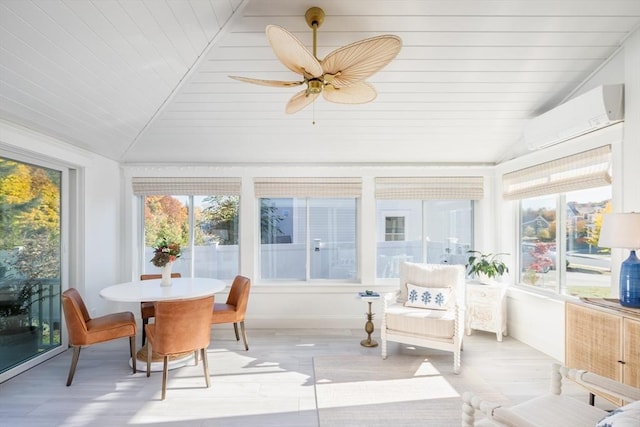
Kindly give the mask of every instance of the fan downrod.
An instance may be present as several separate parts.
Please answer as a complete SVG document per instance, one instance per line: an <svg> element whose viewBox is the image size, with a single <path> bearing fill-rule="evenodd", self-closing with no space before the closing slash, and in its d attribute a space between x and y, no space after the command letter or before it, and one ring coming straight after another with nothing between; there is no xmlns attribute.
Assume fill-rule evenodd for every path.
<svg viewBox="0 0 640 427"><path fill-rule="evenodd" d="M305 18L307 23L310 28L314 29L315 24L315 28L319 28L323 24L325 16L325 12L321 8L317 7L312 7L307 10L305 14Z"/></svg>

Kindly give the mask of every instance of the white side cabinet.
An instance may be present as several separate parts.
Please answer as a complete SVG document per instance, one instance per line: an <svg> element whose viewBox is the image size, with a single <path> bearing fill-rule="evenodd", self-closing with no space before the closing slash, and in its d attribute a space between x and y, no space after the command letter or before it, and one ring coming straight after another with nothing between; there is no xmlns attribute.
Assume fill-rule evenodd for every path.
<svg viewBox="0 0 640 427"><path fill-rule="evenodd" d="M502 337L507 335L506 291L506 286L498 283L492 284L485 284L474 281L468 281L466 285L466 302L467 308L465 329L467 336L471 334L472 329L492 332L496 333L497 339L501 343Z"/></svg>

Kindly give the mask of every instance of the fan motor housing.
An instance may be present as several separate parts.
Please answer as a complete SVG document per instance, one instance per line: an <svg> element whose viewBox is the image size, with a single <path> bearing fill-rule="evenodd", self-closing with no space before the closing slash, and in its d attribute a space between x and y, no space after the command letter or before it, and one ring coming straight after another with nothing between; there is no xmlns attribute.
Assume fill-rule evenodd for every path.
<svg viewBox="0 0 640 427"><path fill-rule="evenodd" d="M317 7L311 7L306 11L305 16L306 21L309 27L313 29L315 24L316 28L320 27L324 21L325 13L321 8Z"/></svg>
<svg viewBox="0 0 640 427"><path fill-rule="evenodd" d="M317 79L313 79L308 81L308 92L311 94L318 94L322 91L323 87L323 82Z"/></svg>

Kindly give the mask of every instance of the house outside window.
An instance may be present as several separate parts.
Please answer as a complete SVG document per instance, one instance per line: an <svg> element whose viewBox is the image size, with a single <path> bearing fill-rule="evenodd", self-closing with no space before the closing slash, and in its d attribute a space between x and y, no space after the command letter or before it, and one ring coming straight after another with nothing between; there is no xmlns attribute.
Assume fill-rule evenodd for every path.
<svg viewBox="0 0 640 427"><path fill-rule="evenodd" d="M519 281L522 285L557 293L583 297L609 297L611 290L611 264L610 249L597 247L603 214L612 211L612 190L609 172L610 147L606 146L504 175L505 198L519 199Z"/></svg>

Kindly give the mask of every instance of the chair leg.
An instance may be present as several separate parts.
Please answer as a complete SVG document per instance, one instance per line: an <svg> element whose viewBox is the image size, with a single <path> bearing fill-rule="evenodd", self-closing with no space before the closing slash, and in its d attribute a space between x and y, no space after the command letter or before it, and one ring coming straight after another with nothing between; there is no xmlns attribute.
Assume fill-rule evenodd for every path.
<svg viewBox="0 0 640 427"><path fill-rule="evenodd" d="M208 389L210 386L210 382L208 365L208 361L206 351L206 349L204 348L200 350L202 358L202 362L204 371L206 386Z"/></svg>
<svg viewBox="0 0 640 427"><path fill-rule="evenodd" d="M152 346L150 342L147 346L147 365L146 376L149 377L150 375L150 371L152 356Z"/></svg>
<svg viewBox="0 0 640 427"><path fill-rule="evenodd" d="M194 358L195 362L194 366L197 366L198 364L198 352L196 349L194 352Z"/></svg>
<svg viewBox="0 0 640 427"><path fill-rule="evenodd" d="M161 399L165 401L166 395L167 378L168 374L168 357L166 354L163 359L164 359L163 364L163 371L162 390L162 394Z"/></svg>
<svg viewBox="0 0 640 427"><path fill-rule="evenodd" d="M149 319L147 318L143 318L142 321L143 321L142 332L142 344L141 344L143 347L146 341L146 326L149 322Z"/></svg>
<svg viewBox="0 0 640 427"><path fill-rule="evenodd" d="M238 331L238 324L235 322L233 323L235 335L236 336L236 340L239 341L240 339Z"/></svg>
<svg viewBox="0 0 640 427"><path fill-rule="evenodd" d="M78 361L81 349L81 346L74 346L74 351L70 368L67 381L66 386L70 386L73 380L74 375Z"/></svg>
<svg viewBox="0 0 640 427"><path fill-rule="evenodd" d="M137 358L135 346L135 335L129 337L130 343L130 354L131 356L133 373L135 374L137 372L137 368L136 364Z"/></svg>
<svg viewBox="0 0 640 427"><path fill-rule="evenodd" d="M459 351L454 351L453 355L454 357L453 368L454 374L458 374L460 373L461 359L460 351L458 350Z"/></svg>
<svg viewBox="0 0 640 427"><path fill-rule="evenodd" d="M241 321L240 324L242 335L245 347L245 350L248 351L249 349L247 337L245 327L244 321ZM237 334L237 330L236 328L236 332Z"/></svg>

